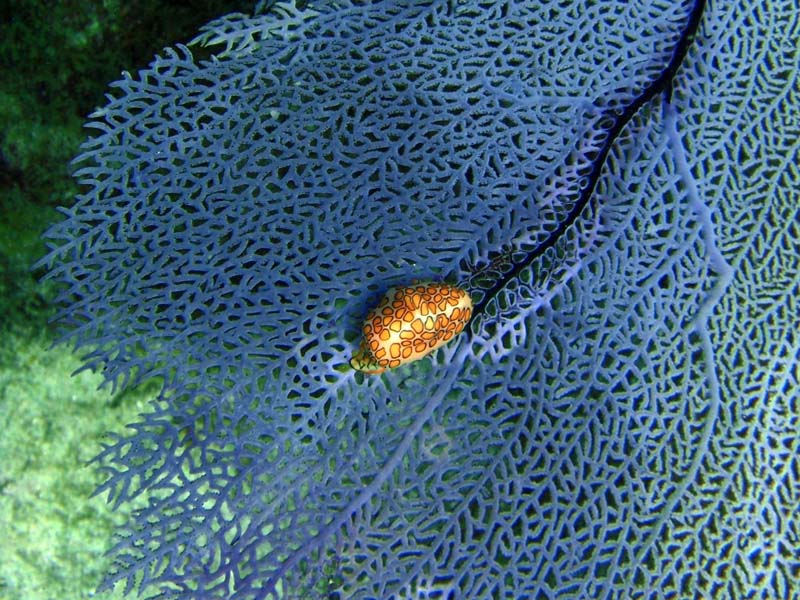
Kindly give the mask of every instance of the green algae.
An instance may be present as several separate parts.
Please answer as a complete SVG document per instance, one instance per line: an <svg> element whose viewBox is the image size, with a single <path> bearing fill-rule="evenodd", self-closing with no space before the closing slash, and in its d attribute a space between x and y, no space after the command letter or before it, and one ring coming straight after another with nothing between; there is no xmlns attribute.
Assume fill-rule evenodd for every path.
<svg viewBox="0 0 800 600"><path fill-rule="evenodd" d="M145 408L149 390L138 394L127 394L124 402L118 402L107 392L98 391L101 376L88 372L69 377L81 365L78 357L62 349L51 351L49 336L41 330L31 331L26 325L5 332L0 358L0 406L2 410L0 430L0 534L0 598L119 598L121 593L94 595L94 591L111 565L106 553L112 541L112 531L124 523L132 507L113 512L102 497L89 498L99 480L97 470L86 465L97 451L107 430L119 430Z"/></svg>

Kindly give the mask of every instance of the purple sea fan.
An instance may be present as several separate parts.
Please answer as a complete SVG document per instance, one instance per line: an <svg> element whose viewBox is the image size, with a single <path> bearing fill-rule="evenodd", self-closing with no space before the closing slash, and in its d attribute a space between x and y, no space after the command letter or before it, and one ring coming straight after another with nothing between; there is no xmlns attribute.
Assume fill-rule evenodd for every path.
<svg viewBox="0 0 800 600"><path fill-rule="evenodd" d="M164 381L160 397L128 434L114 436L97 458L107 478L100 487L116 505L148 491L149 503L121 533L107 586L119 580L173 598L629 598L681 589L673 557L657 542L701 465L692 448L707 448L709 418L720 394L703 353L708 341L704 318L729 275L683 154L674 111L661 114L701 19L703 3L660 1L582 3L460 0L386 0L277 5L275 12L255 17L231 15L209 26L201 40L226 46L210 61L197 63L185 47L169 51L136 77L125 76L90 123L97 131L78 159L77 176L86 189L50 233L52 277L64 283L62 320L77 345L93 347L85 362L121 386L152 377ZM426 359L377 376L358 375L346 365L359 343L360 319L387 288L415 280L442 280L468 286L476 311L470 330Z"/></svg>

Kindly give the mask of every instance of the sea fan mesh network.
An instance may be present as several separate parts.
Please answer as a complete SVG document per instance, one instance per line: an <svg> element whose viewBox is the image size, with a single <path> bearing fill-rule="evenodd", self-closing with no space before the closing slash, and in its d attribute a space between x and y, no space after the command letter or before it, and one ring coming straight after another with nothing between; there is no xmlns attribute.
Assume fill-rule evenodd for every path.
<svg viewBox="0 0 800 600"><path fill-rule="evenodd" d="M148 503L121 534L110 580L161 591L165 597L308 598L451 598L632 597L646 589L667 598L687 585L661 538L666 526L702 505L688 490L701 470L719 406L718 384L709 372L707 308L730 270L715 245L708 216L692 187L673 111L661 114L661 99L637 105L667 71L700 6L689 2L390 1L283 4L263 17L232 15L209 26L201 40L225 45L212 61L197 63L182 46L120 82L90 123L98 133L84 145L76 173L85 190L50 233L52 277L64 283L62 319L76 344L92 348L85 363L121 386L156 376L164 381L161 397L128 435L114 435L99 457L112 503L120 504L148 492ZM392 284L430 278L462 283L476 294L479 310L470 332L425 361L374 378L347 369L365 310ZM680 108L692 106L680 87Z"/></svg>

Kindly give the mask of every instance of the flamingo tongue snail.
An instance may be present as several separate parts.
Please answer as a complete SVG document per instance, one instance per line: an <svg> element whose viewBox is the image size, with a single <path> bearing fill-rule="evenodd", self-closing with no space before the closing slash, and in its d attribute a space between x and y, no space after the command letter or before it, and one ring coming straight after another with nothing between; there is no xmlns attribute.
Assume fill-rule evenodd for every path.
<svg viewBox="0 0 800 600"><path fill-rule="evenodd" d="M360 346L351 359L350 364L354 369L369 374L376 374L422 358L450 340L462 331L472 315L472 300L468 292L463 289L448 284L428 282L415 284L410 286L390 288L378 304L368 312L363 325L363 337Z"/></svg>

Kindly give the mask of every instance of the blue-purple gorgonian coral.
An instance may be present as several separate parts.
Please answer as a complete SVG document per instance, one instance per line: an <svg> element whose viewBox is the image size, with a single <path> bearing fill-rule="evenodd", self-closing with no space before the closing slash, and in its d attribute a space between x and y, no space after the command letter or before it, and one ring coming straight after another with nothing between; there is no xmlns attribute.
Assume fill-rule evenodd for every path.
<svg viewBox="0 0 800 600"><path fill-rule="evenodd" d="M776 214L797 215L786 182L797 182L796 159L739 169L732 156L756 154L771 121L741 97L747 81L749 98L775 98L797 114L796 56L797 8L784 1L752 14L733 4L682 1L570 2L447 0L344 1L277 4L260 16L231 15L208 26L200 39L221 51L209 61L196 61L185 47L168 51L147 70L116 83L106 107L96 112L75 172L84 189L62 223L51 228L50 276L63 283L61 320L77 346L89 349L85 363L119 386L157 377L163 384L159 398L127 434L114 434L98 457L110 501L117 505L147 493L147 504L120 533L109 580L175 598L667 598L694 594L737 597L752 589L785 598L796 563L783 549L796 538L797 441L786 421L797 382L796 314L797 264L784 260L762 272L753 230ZM476 310L467 332L426 359L373 377L349 369L364 313L390 286L416 280L444 280L470 289ZM747 303L760 290L775 306L777 337L764 334ZM742 343L748 334L764 340L776 379L758 377L762 365ZM760 468L789 489L787 494L751 491ZM771 239L781 245L800 236L790 217ZM783 155L798 157L786 134L770 134ZM773 180L770 205L760 208L764 178ZM738 132L747 117L765 125ZM784 26L748 35L775 21Z"/></svg>

